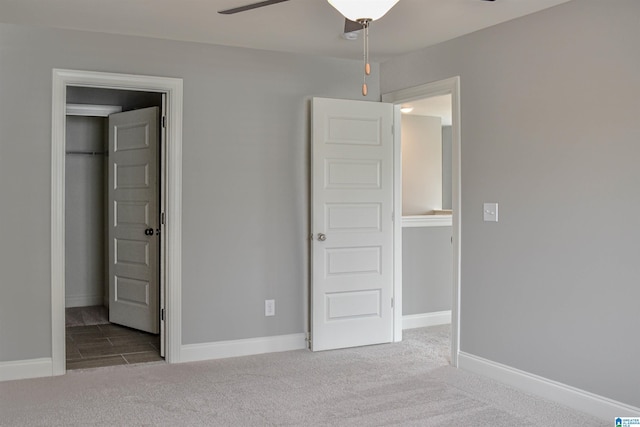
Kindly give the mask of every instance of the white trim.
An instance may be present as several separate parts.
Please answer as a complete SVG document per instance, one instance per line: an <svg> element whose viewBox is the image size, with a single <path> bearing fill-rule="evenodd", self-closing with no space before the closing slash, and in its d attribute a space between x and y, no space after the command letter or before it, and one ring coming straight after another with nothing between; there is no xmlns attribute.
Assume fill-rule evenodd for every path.
<svg viewBox="0 0 640 427"><path fill-rule="evenodd" d="M0 362L0 381L5 381L21 379L34 378L48 376L52 375L52 358L40 358L38 359L34 359L4 362Z"/></svg>
<svg viewBox="0 0 640 427"><path fill-rule="evenodd" d="M389 93L382 95L382 101L395 104L395 123L399 129L400 117L400 105L408 101L447 94L451 94L452 100L452 198L453 274L451 334L451 363L453 367L458 367L458 355L460 344L459 324L460 320L460 311L461 225L461 153L460 96L460 76L451 78ZM394 141L397 158L394 160L396 197L395 212L401 212L401 163L400 159L401 131L396 131ZM394 265L395 289L401 296L402 276L401 227L395 226L395 261ZM397 299L396 308L396 320L397 318L396 329L401 322L401 299Z"/></svg>
<svg viewBox="0 0 640 427"><path fill-rule="evenodd" d="M451 311L445 311L408 315L403 315L403 329L410 329L426 327L449 324L451 323Z"/></svg>
<svg viewBox="0 0 640 427"><path fill-rule="evenodd" d="M402 170L401 166L402 162L401 141L401 120L402 114L400 110L401 105L394 105L394 139L393 143L394 157L394 180L393 184L394 188L394 204L393 208L394 212L394 235L393 239L394 243L394 261L393 266L394 270L393 274L394 278L394 310L393 314L394 320L394 326L393 341L398 342L402 341L403 330L402 307L402 282L403 278L402 273L402 203Z"/></svg>
<svg viewBox="0 0 640 427"><path fill-rule="evenodd" d="M606 421L613 421L615 417L632 416L637 417L640 413L640 409L620 402L555 381L470 354L463 352L459 352L459 367L472 372L495 380L521 390L602 419Z"/></svg>
<svg viewBox="0 0 640 427"><path fill-rule="evenodd" d="M181 279L182 237L181 233L182 215L182 127L183 105L183 79L147 76L57 69L53 69L52 100L51 244L52 368L48 375L60 375L65 373L65 321L64 317L65 297L65 242L64 211L66 88L72 86L104 88L166 93L168 102L167 109L167 133L168 139L167 162L167 181L166 232L164 236L167 246L166 260L167 304L165 311L167 322L167 337L166 360L170 363L180 362L182 322Z"/></svg>
<svg viewBox="0 0 640 427"><path fill-rule="evenodd" d="M66 104L66 115L77 116L104 117L108 117L110 114L122 112L122 107L120 106L101 105L79 104Z"/></svg>
<svg viewBox="0 0 640 427"><path fill-rule="evenodd" d="M416 215L412 216L402 216L402 228L421 227L435 227L452 226L452 215Z"/></svg>
<svg viewBox="0 0 640 427"><path fill-rule="evenodd" d="M52 349L51 358L52 368L50 375L60 375L65 373L65 304L65 212L65 180L66 90L65 80L56 75L56 69L53 73L52 92L52 148L51 156L52 160L51 199L51 305Z"/></svg>
<svg viewBox="0 0 640 427"><path fill-rule="evenodd" d="M104 296L95 294L93 295L79 295L73 296L65 295L65 308L79 307L83 307L103 305Z"/></svg>
<svg viewBox="0 0 640 427"><path fill-rule="evenodd" d="M306 349L307 346L304 333L246 339L196 344L183 345L181 351L181 362L188 362L208 360L236 357L269 353Z"/></svg>

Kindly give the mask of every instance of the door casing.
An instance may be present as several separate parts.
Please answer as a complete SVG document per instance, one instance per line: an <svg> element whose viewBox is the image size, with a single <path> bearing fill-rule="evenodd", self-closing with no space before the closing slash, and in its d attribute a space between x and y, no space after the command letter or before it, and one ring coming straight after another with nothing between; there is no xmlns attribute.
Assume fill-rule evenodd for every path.
<svg viewBox="0 0 640 427"><path fill-rule="evenodd" d="M453 259L452 307L451 330L451 365L457 368L460 342L460 298L461 222L461 154L460 99L460 77L456 76L451 78L391 92L382 95L382 101L394 104L394 122L398 126L401 120L400 105L404 103L430 97L450 94L452 98L452 205ZM394 313L394 341L401 341L402 337L402 228L401 221L396 220L394 226L394 297L396 309ZM401 147L401 132L394 132L394 212L402 212Z"/></svg>
<svg viewBox="0 0 640 427"><path fill-rule="evenodd" d="M51 227L51 315L52 337L52 375L61 375L66 372L65 363L65 195L66 89L70 86L76 86L164 93L166 97L166 156L164 196L165 227L163 233L165 249L164 270L166 291L165 296L166 350L165 358L168 363L180 362L181 340L181 279L182 167L182 131L183 79L161 77L59 69L53 69L52 102L52 124Z"/></svg>

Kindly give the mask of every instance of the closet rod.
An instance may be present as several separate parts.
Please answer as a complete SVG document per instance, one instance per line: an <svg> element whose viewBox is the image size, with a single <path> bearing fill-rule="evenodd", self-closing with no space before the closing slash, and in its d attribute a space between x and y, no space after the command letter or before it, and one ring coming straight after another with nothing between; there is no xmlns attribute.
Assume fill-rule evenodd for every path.
<svg viewBox="0 0 640 427"><path fill-rule="evenodd" d="M66 154L71 155L89 155L93 156L98 155L105 155L109 153L106 151L86 151L88 152L82 151L66 151Z"/></svg>

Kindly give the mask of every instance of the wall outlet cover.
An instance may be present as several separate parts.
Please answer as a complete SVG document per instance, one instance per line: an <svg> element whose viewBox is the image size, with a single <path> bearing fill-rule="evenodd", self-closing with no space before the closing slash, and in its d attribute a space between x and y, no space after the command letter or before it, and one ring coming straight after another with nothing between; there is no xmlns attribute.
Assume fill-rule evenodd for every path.
<svg viewBox="0 0 640 427"><path fill-rule="evenodd" d="M265 300L265 316L275 316L275 300L271 299L272 300Z"/></svg>

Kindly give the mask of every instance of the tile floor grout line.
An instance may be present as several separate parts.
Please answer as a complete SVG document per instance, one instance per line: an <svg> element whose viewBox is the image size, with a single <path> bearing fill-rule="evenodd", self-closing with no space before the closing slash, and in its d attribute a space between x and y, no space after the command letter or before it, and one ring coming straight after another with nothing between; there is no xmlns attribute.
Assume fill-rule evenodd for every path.
<svg viewBox="0 0 640 427"><path fill-rule="evenodd" d="M110 366L120 364L129 364L150 363L165 360L159 356L158 341L158 336L107 322L89 325L66 325L66 336L68 337L67 350L74 350L74 359L66 359L68 369L85 369L87 364L101 364L100 360L106 363L102 366ZM117 347L120 351L125 350L125 352L109 354L109 347ZM105 346L104 350L107 354L92 354L100 351L101 344ZM138 349L132 352L126 352L127 345ZM106 364L109 359L116 362L111 364ZM87 321L88 316L82 318L83 323ZM85 364L84 368L80 366L73 368L73 366ZM134 360L128 360L127 355ZM77 348L85 346L83 350ZM136 356L139 361L135 361Z"/></svg>

